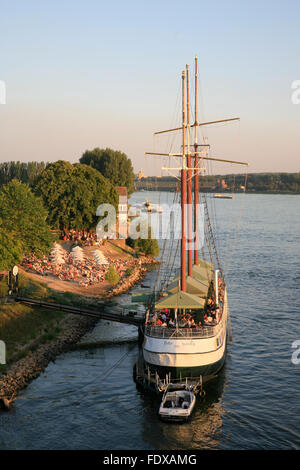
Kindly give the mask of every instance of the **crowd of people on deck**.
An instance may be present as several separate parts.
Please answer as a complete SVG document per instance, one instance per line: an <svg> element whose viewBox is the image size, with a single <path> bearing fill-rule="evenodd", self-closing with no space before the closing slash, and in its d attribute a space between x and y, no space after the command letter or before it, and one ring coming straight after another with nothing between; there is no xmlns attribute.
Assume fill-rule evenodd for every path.
<svg viewBox="0 0 300 470"><path fill-rule="evenodd" d="M117 258L118 259L106 258L108 264L99 265L94 259L86 257L82 260L77 260L73 253L66 250L61 255L63 263L55 263L50 257L44 255L41 259L35 254L25 257L22 264L26 270L45 276L51 275L56 277L62 281L71 281L76 283L82 287L88 287L97 283L104 281L109 264L113 263L121 279L125 274L126 270L133 265L127 259Z"/></svg>
<svg viewBox="0 0 300 470"><path fill-rule="evenodd" d="M214 291L212 288L203 311L199 314L196 310L188 309L175 314L175 309L171 309L167 308L153 313L151 317L148 317L147 324L150 326L154 326L174 328L177 328L176 322L178 322L178 328L189 328L200 329L204 327L217 325L222 317L224 298L224 281L220 278L218 281L218 305L216 305Z"/></svg>

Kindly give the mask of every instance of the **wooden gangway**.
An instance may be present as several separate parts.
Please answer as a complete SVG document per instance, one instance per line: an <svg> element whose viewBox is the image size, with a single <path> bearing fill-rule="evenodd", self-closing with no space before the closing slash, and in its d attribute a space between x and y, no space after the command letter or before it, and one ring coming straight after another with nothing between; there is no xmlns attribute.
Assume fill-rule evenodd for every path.
<svg viewBox="0 0 300 470"><path fill-rule="evenodd" d="M13 297L18 302L29 305L34 305L46 309L87 316L95 318L108 320L111 321L133 325L138 327L144 325L144 315L131 313L129 312L120 305L109 305L109 303L104 304L98 309L87 307L78 307L55 303L42 300L18 296Z"/></svg>

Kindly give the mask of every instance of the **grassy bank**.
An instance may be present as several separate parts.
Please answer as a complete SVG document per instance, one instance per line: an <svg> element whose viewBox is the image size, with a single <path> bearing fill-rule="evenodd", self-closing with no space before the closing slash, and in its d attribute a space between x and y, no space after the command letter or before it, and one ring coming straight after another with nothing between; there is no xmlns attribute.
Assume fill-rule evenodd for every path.
<svg viewBox="0 0 300 470"><path fill-rule="evenodd" d="M0 304L0 339L4 341L6 346L6 365L0 365L0 373L9 369L10 365L34 351L42 344L50 343L56 340L64 328L63 322L68 314L51 310L43 309L39 307L25 305L18 303ZM21 275L20 278L20 287L19 294L22 296L68 305L87 305L88 299L69 292L57 292L50 289L43 282L38 282ZM3 294L7 295L7 288L5 291L4 287L8 283L4 278L1 283Z"/></svg>
<svg viewBox="0 0 300 470"><path fill-rule="evenodd" d="M17 397L18 391L24 388L32 380L38 377L51 361L63 352L68 351L70 347L79 341L81 337L95 325L96 319L55 311L33 306L29 306L14 302L10 297L6 299L2 298L0 305L0 339L4 341L6 346L6 364L0 364L0 409L8 410ZM58 293L50 289L42 283L27 279L25 275L21 280L22 287L20 294L65 304L79 304L79 296L67 293Z"/></svg>
<svg viewBox="0 0 300 470"><path fill-rule="evenodd" d="M6 365L0 365L0 372L6 371L10 365L28 354L28 352L36 350L42 344L55 340L58 335L61 331L60 323L66 314L59 312L51 311L19 304L0 305L0 338L6 343Z"/></svg>

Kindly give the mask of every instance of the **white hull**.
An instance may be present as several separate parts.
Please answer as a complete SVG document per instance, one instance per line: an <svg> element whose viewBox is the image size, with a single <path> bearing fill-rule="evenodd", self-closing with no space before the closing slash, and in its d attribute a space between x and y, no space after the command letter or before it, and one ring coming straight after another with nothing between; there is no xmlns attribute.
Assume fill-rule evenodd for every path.
<svg viewBox="0 0 300 470"><path fill-rule="evenodd" d="M227 322L227 302L225 299L224 306L224 311L220 323L215 327L211 329L210 336L196 337L187 337L162 338L154 337L146 332L143 347L143 355L146 363L156 369L164 369L177 371L191 369L195 371L199 369L204 375L207 370L211 375L214 364L216 369L221 367L224 361L226 352Z"/></svg>

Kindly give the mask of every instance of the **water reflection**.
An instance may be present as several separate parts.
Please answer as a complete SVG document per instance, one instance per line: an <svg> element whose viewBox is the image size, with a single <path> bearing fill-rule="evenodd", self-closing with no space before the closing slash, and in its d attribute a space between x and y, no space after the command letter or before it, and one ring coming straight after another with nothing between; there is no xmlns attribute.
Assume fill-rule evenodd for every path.
<svg viewBox="0 0 300 470"><path fill-rule="evenodd" d="M152 448L163 450L164 449L178 450L187 449L211 449L219 447L219 439L222 433L222 418L225 413L222 404L222 400L226 378L226 364L216 379L205 385L206 394L204 398L198 398L191 419L186 423L167 423L160 420L158 414L161 398L153 392L144 389L137 384L137 388L141 403L143 414L141 422L142 430L142 439Z"/></svg>

